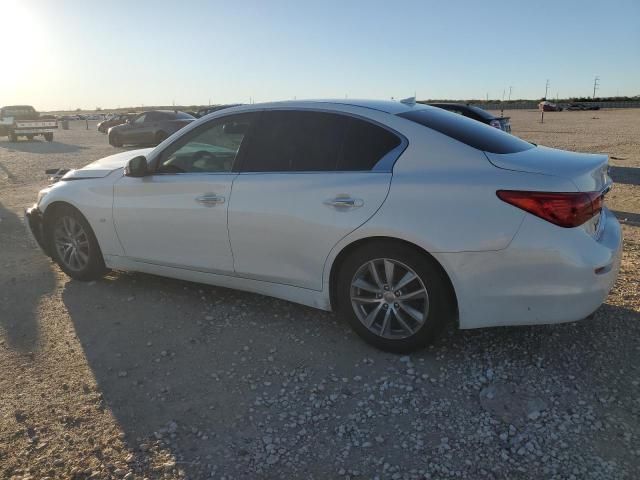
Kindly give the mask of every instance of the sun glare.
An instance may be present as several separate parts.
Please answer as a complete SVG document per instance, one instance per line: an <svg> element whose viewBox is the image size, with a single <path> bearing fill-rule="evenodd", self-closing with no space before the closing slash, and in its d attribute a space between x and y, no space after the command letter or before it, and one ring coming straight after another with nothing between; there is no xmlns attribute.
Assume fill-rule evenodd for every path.
<svg viewBox="0 0 640 480"><path fill-rule="evenodd" d="M44 41L41 29L36 17L28 6L24 2L9 0L3 6L2 37L8 39L19 40L20 48L9 48L3 49L2 69L3 73L0 77L0 81L6 86L15 84L15 82L23 79L32 73L39 60L38 55L38 47Z"/></svg>

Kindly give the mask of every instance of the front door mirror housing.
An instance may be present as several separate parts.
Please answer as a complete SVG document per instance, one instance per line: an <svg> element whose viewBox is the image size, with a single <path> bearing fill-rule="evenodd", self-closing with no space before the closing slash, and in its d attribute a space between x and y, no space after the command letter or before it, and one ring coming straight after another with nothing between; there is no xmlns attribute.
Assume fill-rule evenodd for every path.
<svg viewBox="0 0 640 480"><path fill-rule="evenodd" d="M124 175L130 177L143 177L149 174L148 168L147 161L145 156L137 156L128 161L124 171Z"/></svg>

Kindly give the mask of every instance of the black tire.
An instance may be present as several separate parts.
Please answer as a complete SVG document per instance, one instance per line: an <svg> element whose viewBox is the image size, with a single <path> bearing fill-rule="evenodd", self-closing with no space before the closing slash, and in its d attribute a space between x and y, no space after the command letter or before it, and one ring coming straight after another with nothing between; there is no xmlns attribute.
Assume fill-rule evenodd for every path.
<svg viewBox="0 0 640 480"><path fill-rule="evenodd" d="M27 135L27 139L30 141L32 141L34 139L34 135Z"/></svg>
<svg viewBox="0 0 640 480"><path fill-rule="evenodd" d="M68 276L76 280L87 281L99 279L107 272L99 245L91 227L82 214L76 209L69 205L61 205L54 210L46 220L47 224L46 232L49 249L53 259ZM83 248L83 253L87 258L84 264L75 269L73 263L65 259L61 250L65 247L59 247L55 240L59 238L57 230L60 228L64 235L64 222L70 218L82 228L84 235L79 237L86 240L86 249ZM84 244L84 240L78 242Z"/></svg>
<svg viewBox="0 0 640 480"><path fill-rule="evenodd" d="M52 133L46 133L45 132L44 137L47 142L52 142L54 137L54 134Z"/></svg>
<svg viewBox="0 0 640 480"><path fill-rule="evenodd" d="M155 134L155 144L157 145L161 143L168 138L168 137L167 133L161 131Z"/></svg>
<svg viewBox="0 0 640 480"><path fill-rule="evenodd" d="M366 244L351 253L343 262L337 276L336 295L339 313L347 320L356 333L368 343L382 350L397 353L407 353L424 347L433 341L448 323L455 321L457 313L455 297L448 279L440 266L433 258L413 247L391 240L377 240ZM414 322L415 331L403 337L402 328L396 329L397 337L387 338L374 332L359 319L351 300L352 282L357 274L371 261L381 261L381 259L393 260L399 266L409 267L419 278L419 282L412 287L407 286L407 290L424 288L428 295L424 310L426 317L422 323ZM393 334L394 320L400 326L395 316L395 309L391 307L392 314L386 328L380 325L380 330ZM374 315L378 320L375 325L384 324L386 310L379 310L379 314ZM389 300L395 304L388 303L386 308L395 305L405 320L410 320L394 300ZM382 301L383 307L387 300L376 300L375 306ZM398 301L403 305L414 300ZM398 268L395 275L401 275L402 271ZM401 283L399 278L393 283L397 285ZM386 295L393 292L380 292Z"/></svg>
<svg viewBox="0 0 640 480"><path fill-rule="evenodd" d="M14 133L9 133L9 141L14 143L18 141L18 136Z"/></svg>
<svg viewBox="0 0 640 480"><path fill-rule="evenodd" d="M123 146L123 145L122 141L120 137L117 133L113 133L109 135L109 143L114 147L119 148Z"/></svg>

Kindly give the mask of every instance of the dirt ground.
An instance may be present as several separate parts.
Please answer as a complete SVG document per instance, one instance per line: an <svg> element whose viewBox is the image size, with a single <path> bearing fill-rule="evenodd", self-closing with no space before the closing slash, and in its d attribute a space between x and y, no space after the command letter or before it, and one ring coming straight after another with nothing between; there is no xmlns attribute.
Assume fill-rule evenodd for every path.
<svg viewBox="0 0 640 480"><path fill-rule="evenodd" d="M139 274L114 272L98 282L73 282L28 242L21 219L23 208L35 202L37 191L46 185L45 168L78 167L115 151L92 122L72 122L71 130L58 132L54 143L0 140L0 478L44 479L169 478L351 478L636 479L640 471L640 109L618 110L546 113L543 125L536 111L510 111L513 133L536 143L570 150L609 153L614 187L606 202L622 222L626 242L619 281L604 305L590 319L563 325L447 332L435 345L406 358L384 353L364 345L336 315L257 295Z"/></svg>

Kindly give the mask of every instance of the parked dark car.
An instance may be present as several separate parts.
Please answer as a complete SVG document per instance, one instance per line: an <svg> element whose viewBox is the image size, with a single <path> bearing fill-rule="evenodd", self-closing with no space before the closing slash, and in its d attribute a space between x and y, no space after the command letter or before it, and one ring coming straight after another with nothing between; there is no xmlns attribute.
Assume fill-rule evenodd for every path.
<svg viewBox="0 0 640 480"><path fill-rule="evenodd" d="M228 105L222 105L210 106L202 108L197 111L195 115L198 119L213 112L232 107L240 105L241 104L230 104Z"/></svg>
<svg viewBox="0 0 640 480"><path fill-rule="evenodd" d="M481 122L509 133L511 133L510 117L497 117L477 106L467 104L451 103L429 103L429 105L447 110Z"/></svg>
<svg viewBox="0 0 640 480"><path fill-rule="evenodd" d="M547 101L541 101L538 105L539 110L540 110L544 112L559 112L563 111L563 107L554 103Z"/></svg>
<svg viewBox="0 0 640 480"><path fill-rule="evenodd" d="M118 114L102 121L97 124L97 130L102 133L106 134L108 132L109 128L126 123L128 119L136 114Z"/></svg>
<svg viewBox="0 0 640 480"><path fill-rule="evenodd" d="M113 147L120 147L124 145L157 145L174 133L196 119L193 116L181 111L158 110L154 110L139 114L130 119L126 123L112 127L108 130L109 142Z"/></svg>
<svg viewBox="0 0 640 480"><path fill-rule="evenodd" d="M570 103L566 108L566 110L573 111L595 110L599 110L600 106L596 105L592 105L583 103Z"/></svg>

